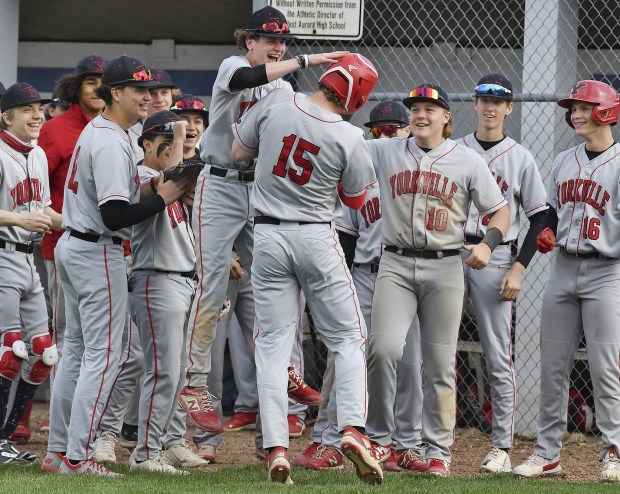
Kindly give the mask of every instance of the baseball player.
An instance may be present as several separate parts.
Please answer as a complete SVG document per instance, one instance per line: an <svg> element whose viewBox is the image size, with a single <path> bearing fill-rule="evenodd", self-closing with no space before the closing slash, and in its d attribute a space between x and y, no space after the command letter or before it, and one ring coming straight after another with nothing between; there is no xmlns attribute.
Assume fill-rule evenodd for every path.
<svg viewBox="0 0 620 494"><path fill-rule="evenodd" d="M492 427L492 447L480 465L480 471L484 473L501 473L512 472L509 452L512 445L516 394L516 388L512 362L512 306L520 291L522 275L536 251L536 238L545 226L547 210L545 189L534 158L528 150L503 133L504 120L512 111L513 88L511 82L502 74L491 74L480 78L474 92L474 106L478 119L477 131L456 141L477 152L488 165L507 202L511 220L510 227L501 244L494 250L487 269L475 270L466 264L465 273L469 297L472 301L480 340L485 357L490 386L493 422ZM487 230L488 219L471 204L465 228L465 240L467 245L475 245L481 242ZM514 263L511 251L517 240L520 229L520 208L531 222L522 247ZM467 260L468 252L463 252L463 259Z"/></svg>
<svg viewBox="0 0 620 494"><path fill-rule="evenodd" d="M370 335L371 331L371 308L376 276L382 251L381 238L381 215L378 183L369 188L365 204L358 210L353 210L342 204L343 216L336 220L339 238L349 265L350 260L352 277L355 285L361 310ZM383 471L400 471L411 464L415 453L418 457L421 446L421 410L422 400L419 328L417 322L409 333L404 356L398 364L397 378L398 396L394 412L396 427L390 431L394 439L394 448L388 447L374 458L382 462ZM343 467L342 456L337 448L340 439L334 418L337 414L334 396L321 405L312 435L312 444L299 456L293 460L293 464L316 470ZM405 107L400 103L385 101L376 105L370 112L370 121L364 124L374 138L395 138L406 139L410 136L409 116ZM327 396L335 392L329 376L333 376L333 356L330 354L328 366L323 381L322 393ZM368 430L371 439L374 431ZM403 468L398 464L401 457Z"/></svg>
<svg viewBox="0 0 620 494"><path fill-rule="evenodd" d="M246 29L236 30L237 47L246 51L245 56L232 56L222 62L215 81L210 106L210 124L200 142L200 157L207 163L197 182L193 216L196 224L199 258L197 262L199 285L190 316L190 326L187 385L182 391L179 400L197 427L215 432L221 431L221 422L214 416L207 386L207 357L214 337L218 316L226 293L230 254L234 245L244 268L251 274L253 236L252 231L253 212L249 202L254 173L248 162L235 163L230 154L233 137L231 126L250 107L275 88L291 89L291 85L280 78L301 68L332 62L342 57L344 52L304 55L288 60L282 60L286 50L286 41L292 39L286 19L282 13L270 5L251 14Z"/></svg>
<svg viewBox="0 0 620 494"><path fill-rule="evenodd" d="M89 123L78 139L67 177L63 208L63 225L66 229L56 247L55 256L59 277L64 288L67 320L64 352L52 391L48 451L41 469L68 474L116 475L96 461L93 455L95 428L111 386L111 373L118 367L127 303L127 277L122 242L129 239L132 226L162 211L182 195L185 184L181 181L163 182L163 175L158 179L141 185L127 129L146 114L146 106L150 98L148 88L158 84L139 60L125 56L110 61L105 67L97 94L105 103L105 111Z"/></svg>
<svg viewBox="0 0 620 494"><path fill-rule="evenodd" d="M344 432L340 448L353 462L359 478L368 483L380 483L384 475L369 449L371 444L365 434L366 402L364 349L366 330L357 298L332 221L341 213L335 193L337 188L343 203L357 210L365 203L366 189L376 180L362 133L341 118L341 114L352 114L364 105L378 78L377 72L367 59L357 54L350 54L328 67L320 79L318 91L309 96L276 89L234 124L233 160L239 162L255 157L259 148L256 183L251 198L255 213L254 267L252 276L256 305L255 353L260 410L264 437L263 446L268 452L268 480L292 484L288 451L289 439L285 423L288 356L293 344L299 309L298 295L300 287L306 296L316 326L328 347L335 355L335 383L338 406L338 428Z"/></svg>
<svg viewBox="0 0 620 494"><path fill-rule="evenodd" d="M142 383L145 372L145 365L141 342L140 331L128 314L123 343L124 352L121 364L113 380L113 384L96 429L95 456L99 462L109 464L116 463L115 445L118 437L120 446L132 449L136 447L138 436L138 413ZM169 74L163 70L151 67L150 71L152 78L159 83L156 87L149 88L150 99L147 106L147 113L149 117L158 111L167 110L172 103L172 94L176 87ZM182 160L182 143L184 139L184 126L178 125L173 129L178 136L172 145L171 152L165 154L169 166L174 166ZM143 124L140 120L128 130L137 163L141 164L144 157L143 148L139 145ZM132 256L128 241L124 246L129 278L131 272Z"/></svg>
<svg viewBox="0 0 620 494"><path fill-rule="evenodd" d="M194 238L187 206L179 200L167 206L166 210L134 226L131 241L134 256L131 274L129 303L132 317L139 329L146 368L146 375L140 395L138 443L130 462L130 469L179 473L161 453L161 438L176 408L176 400L184 371L181 367L181 359L185 341L184 329L194 290L195 263ZM138 167L141 183L157 180L159 173L166 168L170 155L173 138L173 125L181 119L173 112L164 110L155 113L145 120L143 132L138 144L146 151L143 166Z"/></svg>
<svg viewBox="0 0 620 494"><path fill-rule="evenodd" d="M464 239L463 230L470 201L490 219L487 232L480 244L463 247L471 253L465 263L475 269L482 269L488 264L492 251L502 242L509 225L509 215L505 200L486 164L475 152L448 139L453 131L448 97L438 85L424 84L413 89L403 103L411 112L410 125L414 139L379 139L368 142L379 183L381 199L383 253L376 282L371 316L372 330L369 340L368 374L369 400L368 428L375 431L389 431L396 390L396 365L402 354L407 333L417 314L420 326L422 359L424 363L423 388L422 440L429 445L425 452L426 465L410 469L442 476L449 476L456 401L455 378L455 354L464 290L463 264L459 254ZM375 435L374 439L380 446L389 446L392 437Z"/></svg>
<svg viewBox="0 0 620 494"><path fill-rule="evenodd" d="M617 363L620 350L620 309L617 303L620 292L620 212L617 206L620 201L620 145L614 140L611 127L616 124L620 111L620 100L615 89L601 81L585 80L574 84L568 97L558 101L558 105L567 110L566 121L585 142L558 155L554 162L548 185L547 201L550 206L550 225L538 237L538 250L544 253L559 247L542 302L541 323L541 386L539 418L534 454L512 470L514 474L527 477L552 475L561 472L560 455L563 434L566 430L570 372L573 367L575 351L584 332L587 342L588 360L592 382L597 425L601 432L603 445L599 455L602 467L599 479L604 482L620 482L620 370Z"/></svg>
<svg viewBox="0 0 620 494"><path fill-rule="evenodd" d="M47 311L42 287L34 263L34 244L50 229L60 227L62 218L51 207L46 157L37 141L43 121L43 106L50 100L42 98L35 88L26 83L16 83L7 89L0 102L0 243L0 319L2 323L0 330L0 424L4 425L0 432L0 463L28 461L35 459L31 454L23 455L7 442L39 385L44 382L58 360L58 353L49 333ZM9 396L13 382L18 379L13 407L9 409Z"/></svg>

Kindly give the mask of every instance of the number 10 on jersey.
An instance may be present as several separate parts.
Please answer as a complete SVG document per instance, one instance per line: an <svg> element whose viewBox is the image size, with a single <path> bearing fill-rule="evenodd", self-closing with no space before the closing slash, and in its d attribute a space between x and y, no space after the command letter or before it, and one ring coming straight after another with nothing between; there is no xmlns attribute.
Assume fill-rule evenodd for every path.
<svg viewBox="0 0 620 494"><path fill-rule="evenodd" d="M309 182L313 169L313 164L303 155L306 153L317 156L320 150L320 147L294 134L282 138L283 146L277 162L273 169L273 174L283 178L287 177L295 184L302 186ZM293 163L300 169L287 168L289 157L293 151Z"/></svg>

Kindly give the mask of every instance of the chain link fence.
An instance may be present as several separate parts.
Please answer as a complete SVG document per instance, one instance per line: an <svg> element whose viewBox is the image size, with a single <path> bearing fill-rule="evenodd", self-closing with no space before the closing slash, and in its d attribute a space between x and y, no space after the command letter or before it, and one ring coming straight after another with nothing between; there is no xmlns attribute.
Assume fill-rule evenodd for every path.
<svg viewBox="0 0 620 494"><path fill-rule="evenodd" d="M620 87L620 3L601 0L502 0L434 1L366 0L363 36L359 41L325 41L301 40L290 47L290 54L339 50L355 51L367 56L377 68L381 77L372 98L401 100L415 85L427 82L437 83L450 95L454 125L454 137L461 137L475 130L477 125L471 94L479 78L488 73L501 72L511 80L516 91L514 110L506 120L505 133L520 142L534 154L546 185L555 154L577 143L572 130L564 123L564 112L554 102L567 94L574 82L581 79L598 79ZM526 272L519 301L514 305L513 324L513 363L518 387L515 432L527 435L535 434L538 409L539 379L539 319L541 302L553 256L537 254ZM489 433L492 417L489 388L471 303L467 303L461 330L457 363L458 427L474 427ZM569 430L596 433L595 414L587 362L586 343L583 339L571 376L569 413ZM316 69L301 72L297 81L298 89L308 93L314 90L320 71ZM374 105L372 101L352 118L352 123L361 127ZM520 241L524 238L528 223L523 217Z"/></svg>

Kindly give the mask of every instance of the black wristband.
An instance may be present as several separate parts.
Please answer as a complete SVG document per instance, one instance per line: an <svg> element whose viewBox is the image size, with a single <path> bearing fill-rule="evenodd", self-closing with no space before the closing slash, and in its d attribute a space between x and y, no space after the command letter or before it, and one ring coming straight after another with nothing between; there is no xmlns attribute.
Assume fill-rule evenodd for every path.
<svg viewBox="0 0 620 494"><path fill-rule="evenodd" d="M503 239L503 235L501 231L496 227L488 228L485 235L481 241L481 243L484 243L489 246L492 253L497 246L501 244Z"/></svg>

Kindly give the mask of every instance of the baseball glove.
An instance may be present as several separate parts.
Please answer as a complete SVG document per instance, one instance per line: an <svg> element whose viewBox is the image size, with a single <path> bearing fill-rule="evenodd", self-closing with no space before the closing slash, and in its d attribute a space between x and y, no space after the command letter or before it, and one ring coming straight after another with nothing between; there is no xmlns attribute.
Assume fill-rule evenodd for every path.
<svg viewBox="0 0 620 494"><path fill-rule="evenodd" d="M197 156L196 157L182 161L179 165L165 169L164 172L164 181L171 180L183 174L189 178L195 180L206 164Z"/></svg>

